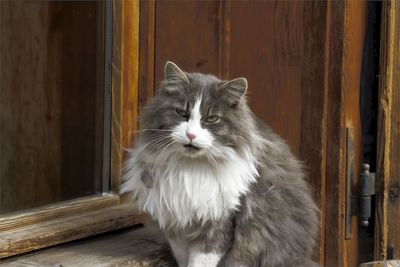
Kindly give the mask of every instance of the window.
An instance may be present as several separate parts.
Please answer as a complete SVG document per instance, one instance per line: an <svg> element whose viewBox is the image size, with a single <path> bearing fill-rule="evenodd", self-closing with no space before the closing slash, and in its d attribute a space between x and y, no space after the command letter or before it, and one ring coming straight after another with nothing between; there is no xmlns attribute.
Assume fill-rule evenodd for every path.
<svg viewBox="0 0 400 267"><path fill-rule="evenodd" d="M39 248L134 224L144 219L132 207L122 206L119 195L114 193L120 184L121 166L125 136L130 131L120 127L121 118L124 114L124 102L120 100L125 96L121 73L125 71L123 64L137 65L137 51L132 49L130 63L122 60L120 47L124 39L119 29L125 24L134 29L138 27L137 18L138 6L137 2L115 3L108 1L0 1L0 8L0 162L0 258L6 257ZM122 11L130 9L132 21L122 20ZM131 81L135 81L137 73L123 75ZM112 85L112 64L116 73ZM129 90L136 93L136 86L130 85ZM118 49L112 50L113 41ZM116 38L112 36L114 27ZM130 49L129 45L124 45L125 49Z"/></svg>

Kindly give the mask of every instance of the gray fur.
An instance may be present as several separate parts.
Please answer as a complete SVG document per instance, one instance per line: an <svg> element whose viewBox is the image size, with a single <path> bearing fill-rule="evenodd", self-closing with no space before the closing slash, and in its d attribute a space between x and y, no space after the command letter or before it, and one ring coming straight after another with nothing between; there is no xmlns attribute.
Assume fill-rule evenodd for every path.
<svg viewBox="0 0 400 267"><path fill-rule="evenodd" d="M244 78L231 82L221 80L211 75L178 72L169 62L166 66L166 79L162 84L158 93L142 112L140 125L143 130L140 134L138 144L150 143L161 136L166 136L168 132L150 129L169 130L185 118L176 113L176 108L187 109L187 105L193 106L201 92L203 100L201 106L201 115L217 114L221 119L220 123L211 124L203 123L202 127L207 128L221 145L235 149L239 155L242 147L245 143L257 158L259 175L256 183L252 184L248 193L241 196L240 205L237 210L230 211L229 216L216 221L209 221L205 223L194 221L188 226L182 227L171 225L164 230L169 239L189 247L196 246L207 252L216 252L224 254L218 266L223 267L285 267L314 266L310 259L318 229L317 209L312 198L310 189L306 182L306 177L302 165L290 151L286 143L262 122L254 117L247 104L244 94L248 84ZM150 187L154 184L148 171L142 178L145 185ZM148 153L156 155L160 147L155 144L148 146Z"/></svg>

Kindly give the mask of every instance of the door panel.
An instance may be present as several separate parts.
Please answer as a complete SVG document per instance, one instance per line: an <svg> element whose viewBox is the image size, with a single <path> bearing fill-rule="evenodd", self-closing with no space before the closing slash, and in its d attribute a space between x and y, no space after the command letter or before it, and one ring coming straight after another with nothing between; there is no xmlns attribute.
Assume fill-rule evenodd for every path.
<svg viewBox="0 0 400 267"><path fill-rule="evenodd" d="M249 99L253 111L286 139L294 153L299 155L301 112L301 96L302 60L303 52L302 48L304 31L303 26L299 21L303 16L304 2L272 1L258 2L233 1L229 9L231 30L229 73L230 77L245 76L249 81Z"/></svg>
<svg viewBox="0 0 400 267"><path fill-rule="evenodd" d="M249 99L252 110L288 142L293 152L304 162L309 171L309 179L316 200L320 209L320 225L319 246L315 249L314 258L323 266L334 267L355 266L357 259L357 221L353 218L354 237L346 242L344 235L345 149L345 127L355 127L356 156L360 151L360 129L358 107L358 94L363 44L365 5L361 2L292 1L211 1L190 2L164 1L148 2L140 2L145 8L141 11L140 22L148 28L154 23L153 36L146 35L148 49L141 47L140 58L146 62L139 71L140 77L145 76L138 85L142 87L141 99L151 95L163 76L163 65L168 60L174 61L188 72L199 72L216 74L225 79L243 76L249 80ZM149 68L148 61L151 57L147 53L154 49L154 68ZM150 13L153 7L156 12Z"/></svg>

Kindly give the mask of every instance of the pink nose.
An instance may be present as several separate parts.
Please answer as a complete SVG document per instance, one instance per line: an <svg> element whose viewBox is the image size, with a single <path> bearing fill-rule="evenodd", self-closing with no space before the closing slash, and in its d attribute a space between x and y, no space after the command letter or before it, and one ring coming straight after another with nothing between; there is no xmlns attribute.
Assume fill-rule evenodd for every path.
<svg viewBox="0 0 400 267"><path fill-rule="evenodd" d="M191 142L196 136L196 135L192 133L187 132L187 136Z"/></svg>

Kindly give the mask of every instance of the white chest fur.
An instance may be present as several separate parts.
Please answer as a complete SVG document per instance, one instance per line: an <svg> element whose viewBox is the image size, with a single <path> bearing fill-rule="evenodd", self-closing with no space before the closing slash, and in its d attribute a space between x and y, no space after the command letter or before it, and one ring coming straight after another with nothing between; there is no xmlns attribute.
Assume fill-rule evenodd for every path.
<svg viewBox="0 0 400 267"><path fill-rule="evenodd" d="M253 160L250 153L244 153L244 156L240 157L232 151L232 156L217 168L212 165L206 158L202 159L178 158L172 157L162 165L152 168L150 172L153 179L153 186L149 188L144 185L140 178L145 164L137 164L137 159L145 157L139 157L139 153L133 153L133 157L128 162L128 171L125 176L129 179L124 186L123 191L132 191L136 197L140 208L157 219L161 227L169 225L177 225L184 226L194 220L204 222L208 220L216 220L226 215L233 209L239 205L240 196L248 190L250 183L254 182L257 175L257 171Z"/></svg>

